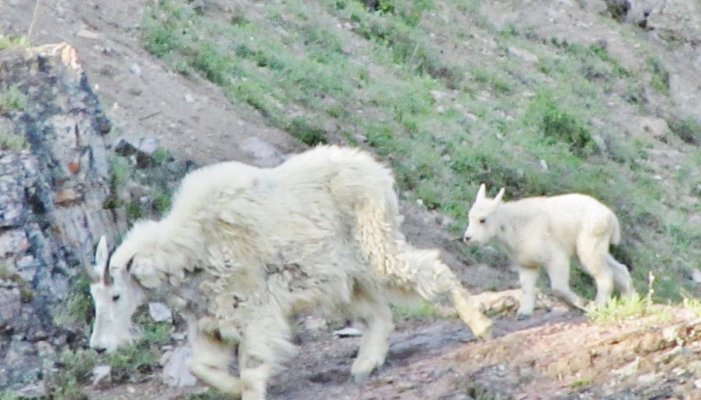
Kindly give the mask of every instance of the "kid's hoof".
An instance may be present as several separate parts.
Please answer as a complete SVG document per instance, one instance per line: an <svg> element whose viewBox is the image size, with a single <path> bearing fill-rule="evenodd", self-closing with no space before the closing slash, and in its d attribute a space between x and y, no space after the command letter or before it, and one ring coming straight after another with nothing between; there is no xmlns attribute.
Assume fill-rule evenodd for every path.
<svg viewBox="0 0 701 400"><path fill-rule="evenodd" d="M491 321L487 326L485 326L479 331L475 331L473 332L478 339L483 340L487 340L492 338L493 336L492 323L491 325Z"/></svg>
<svg viewBox="0 0 701 400"><path fill-rule="evenodd" d="M352 374L352 378L354 382L354 383L359 384L364 382L367 381L372 371L370 372L360 372Z"/></svg>

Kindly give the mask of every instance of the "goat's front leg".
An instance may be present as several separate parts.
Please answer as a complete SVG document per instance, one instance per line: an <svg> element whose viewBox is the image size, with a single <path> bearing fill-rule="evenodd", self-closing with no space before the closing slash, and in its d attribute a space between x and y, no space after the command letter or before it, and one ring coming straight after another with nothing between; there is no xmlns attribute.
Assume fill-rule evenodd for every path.
<svg viewBox="0 0 701 400"><path fill-rule="evenodd" d="M223 393L234 398L240 398L242 394L241 383L240 379L230 374L229 369L233 356L233 346L224 343L211 334L203 332L192 326L197 324L190 324L189 341L193 355L189 365L190 369L194 376Z"/></svg>
<svg viewBox="0 0 701 400"><path fill-rule="evenodd" d="M256 317L249 322L245 329L239 348L239 365L241 377L242 400L264 400L266 396L267 384L270 377L281 368L281 364L291 358L295 351L295 346L290 342L291 332L289 323L282 312L274 304L252 312Z"/></svg>
<svg viewBox="0 0 701 400"><path fill-rule="evenodd" d="M350 307L354 317L360 319L367 327L363 334L358 354L352 366L351 371L353 378L356 382L362 382L376 369L384 364L389 346L389 335L393 329L392 313L386 298L371 291L356 290Z"/></svg>

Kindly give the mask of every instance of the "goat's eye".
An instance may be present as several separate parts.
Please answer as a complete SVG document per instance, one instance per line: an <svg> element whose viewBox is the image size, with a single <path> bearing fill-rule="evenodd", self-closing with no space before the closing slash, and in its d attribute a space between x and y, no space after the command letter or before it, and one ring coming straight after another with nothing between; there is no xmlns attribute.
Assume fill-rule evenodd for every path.
<svg viewBox="0 0 701 400"><path fill-rule="evenodd" d="M486 222L486 218L482 217L484 218L480 218L479 221L479 223L484 224Z"/></svg>
<svg viewBox="0 0 701 400"><path fill-rule="evenodd" d="M114 295L113 297L112 295L112 300L115 302L119 300L120 299L120 295Z"/></svg>

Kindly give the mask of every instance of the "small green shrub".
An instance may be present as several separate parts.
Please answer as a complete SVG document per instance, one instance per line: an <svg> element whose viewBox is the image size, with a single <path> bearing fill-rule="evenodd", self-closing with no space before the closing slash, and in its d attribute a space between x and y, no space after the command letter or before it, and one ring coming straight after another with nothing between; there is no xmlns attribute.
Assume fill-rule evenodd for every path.
<svg viewBox="0 0 701 400"><path fill-rule="evenodd" d="M27 103L27 96L21 91L17 85L12 85L5 89L0 95L0 114L4 113L21 111L26 107Z"/></svg>
<svg viewBox="0 0 701 400"><path fill-rule="evenodd" d="M49 395L51 399L62 400L87 400L88 396L82 391L81 387L90 380L92 371L97 364L98 359L95 353L91 351L82 351L74 352L66 349L61 355L57 364L57 368L48 375L47 384Z"/></svg>
<svg viewBox="0 0 701 400"><path fill-rule="evenodd" d="M588 127L572 114L551 100L547 100L542 111L541 127L544 137L552 142L557 142L564 143L575 154L581 156L591 155L596 147Z"/></svg>
<svg viewBox="0 0 701 400"><path fill-rule="evenodd" d="M661 93L665 94L669 94L670 88L670 74L659 59L653 58L648 59L648 64L651 70L652 75L650 85L655 89Z"/></svg>
<svg viewBox="0 0 701 400"><path fill-rule="evenodd" d="M0 150L11 151L21 151L27 147L27 143L24 137L17 135L5 133L0 133Z"/></svg>
<svg viewBox="0 0 701 400"><path fill-rule="evenodd" d="M172 202L171 196L169 193L157 191L153 196L153 209L157 214L162 215L166 213L169 209L171 205L171 200Z"/></svg>
<svg viewBox="0 0 701 400"><path fill-rule="evenodd" d="M94 315L94 311L92 299L90 293L90 279L86 273L79 274L71 285L69 291L65 304L55 317L57 324L62 325L75 325L79 324L84 326L89 327Z"/></svg>
<svg viewBox="0 0 701 400"><path fill-rule="evenodd" d="M683 142L690 144L701 144L701 122L691 117L684 119L678 119L670 121L670 128Z"/></svg>
<svg viewBox="0 0 701 400"><path fill-rule="evenodd" d="M20 37L0 35L0 50L2 50L13 47L20 46L26 46L30 43L27 38L23 36Z"/></svg>
<svg viewBox="0 0 701 400"><path fill-rule="evenodd" d="M327 143L326 132L322 129L311 124L304 117L294 117L287 127L288 132L302 142L310 146Z"/></svg>

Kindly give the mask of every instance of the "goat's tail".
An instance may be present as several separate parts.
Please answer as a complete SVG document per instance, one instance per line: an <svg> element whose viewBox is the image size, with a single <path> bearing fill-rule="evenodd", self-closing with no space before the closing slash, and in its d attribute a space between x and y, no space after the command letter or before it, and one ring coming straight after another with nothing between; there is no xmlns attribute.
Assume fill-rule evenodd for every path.
<svg viewBox="0 0 701 400"><path fill-rule="evenodd" d="M611 234L610 243L614 245L618 245L621 240L621 233L620 224L618 219L616 215L612 212L610 212L609 217L609 224L611 228Z"/></svg>

